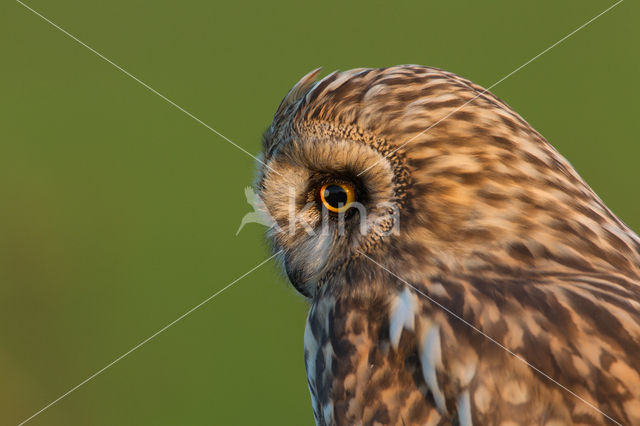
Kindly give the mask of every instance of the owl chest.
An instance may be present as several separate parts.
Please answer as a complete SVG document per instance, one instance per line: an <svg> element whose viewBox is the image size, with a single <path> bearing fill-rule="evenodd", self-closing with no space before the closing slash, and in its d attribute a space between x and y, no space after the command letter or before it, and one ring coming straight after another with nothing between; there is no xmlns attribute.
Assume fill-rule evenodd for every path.
<svg viewBox="0 0 640 426"><path fill-rule="evenodd" d="M553 419L558 424L570 424L568 413L558 390L544 386L525 365L497 347L489 346L466 329L458 322L448 322L444 316L429 310L429 305L417 305L402 293L389 303L368 307L328 298L316 301L310 311L305 330L305 364L314 415L317 425L382 425L491 424L495 421L514 421L518 424L539 424L540 419Z"/></svg>
<svg viewBox="0 0 640 426"><path fill-rule="evenodd" d="M322 300L315 304L310 312L305 331L305 364L316 424L322 425L366 425L370 424L391 425L436 424L444 419L437 409L422 372L420 356L411 333L405 333L395 346L390 334L392 319L388 307L378 306L365 308L331 300Z"/></svg>

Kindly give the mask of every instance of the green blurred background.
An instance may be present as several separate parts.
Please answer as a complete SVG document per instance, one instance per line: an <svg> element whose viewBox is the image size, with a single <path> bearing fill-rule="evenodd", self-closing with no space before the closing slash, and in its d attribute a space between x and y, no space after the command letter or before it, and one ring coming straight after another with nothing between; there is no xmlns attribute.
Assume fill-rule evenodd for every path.
<svg viewBox="0 0 640 426"><path fill-rule="evenodd" d="M17 424L267 257L261 226L250 224L236 237L235 232L243 215L250 210L242 190L253 181L253 160L20 5L10 0L0 6L0 342L0 424ZM279 2L57 1L31 0L26 3L251 152L259 153L261 135L283 95L306 72L321 65L326 70L413 63L442 67L487 87L614 3L607 1L467 2ZM302 340L307 304L289 288L274 264L270 262L29 422L34 425L311 425L312 417L302 358ZM621 218L636 230L640 229L638 110L640 63L639 2L628 0L493 89L558 148Z"/></svg>

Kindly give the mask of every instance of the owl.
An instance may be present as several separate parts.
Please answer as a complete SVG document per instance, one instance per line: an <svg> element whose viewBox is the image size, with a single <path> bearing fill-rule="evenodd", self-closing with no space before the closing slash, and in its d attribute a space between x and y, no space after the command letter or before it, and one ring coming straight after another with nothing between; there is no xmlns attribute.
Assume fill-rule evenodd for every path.
<svg viewBox="0 0 640 426"><path fill-rule="evenodd" d="M543 137L506 104L480 86L447 71L410 65L336 72L318 80L317 69L301 79L283 99L263 139L262 161L255 188L273 222L266 234L293 287L311 303L304 336L304 360L314 418L318 425L495 425L640 424L640 238L615 216L570 165Z"/></svg>

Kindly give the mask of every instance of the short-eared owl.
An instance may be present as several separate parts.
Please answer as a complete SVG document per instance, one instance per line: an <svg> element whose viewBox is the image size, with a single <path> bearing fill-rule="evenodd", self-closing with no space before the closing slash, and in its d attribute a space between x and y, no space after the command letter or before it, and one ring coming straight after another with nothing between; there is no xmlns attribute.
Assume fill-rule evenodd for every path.
<svg viewBox="0 0 640 426"><path fill-rule="evenodd" d="M305 76L287 93L264 137L263 165L256 186L267 213L276 221L268 233L292 284L311 304L304 339L304 358L315 420L318 425L483 425L640 424L640 239L611 212L569 164L538 132L502 101L475 84L449 72L420 66L398 66L381 69L360 69L333 73L316 82L317 71Z"/></svg>

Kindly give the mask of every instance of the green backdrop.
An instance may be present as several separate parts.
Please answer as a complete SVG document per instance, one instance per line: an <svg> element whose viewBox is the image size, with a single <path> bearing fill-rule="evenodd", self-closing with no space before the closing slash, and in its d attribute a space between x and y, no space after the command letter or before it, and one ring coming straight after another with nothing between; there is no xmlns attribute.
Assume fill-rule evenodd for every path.
<svg viewBox="0 0 640 426"><path fill-rule="evenodd" d="M248 207L242 190L254 179L255 161L16 2L6 0L0 10L0 425L19 423L266 258L262 226L250 224L236 237L235 231ZM304 73L320 65L329 70L414 63L443 67L487 87L614 3L606 1L570 1L332 2L86 1L29 0L27 4L255 155L259 151L261 135L283 95ZM29 425L309 425L313 422L301 355L306 303L290 289L274 264L269 262L30 421ZM627 0L493 89L558 148L623 220L640 230L638 99L640 94L639 3Z"/></svg>

